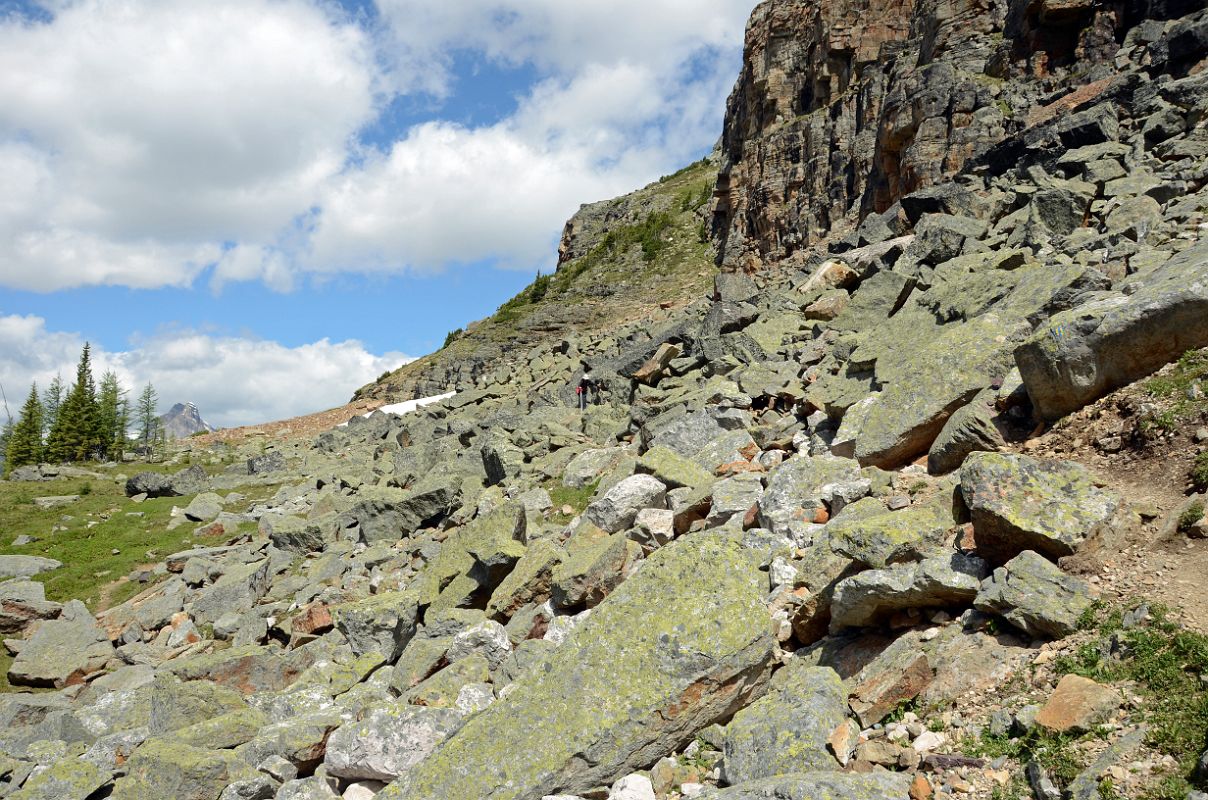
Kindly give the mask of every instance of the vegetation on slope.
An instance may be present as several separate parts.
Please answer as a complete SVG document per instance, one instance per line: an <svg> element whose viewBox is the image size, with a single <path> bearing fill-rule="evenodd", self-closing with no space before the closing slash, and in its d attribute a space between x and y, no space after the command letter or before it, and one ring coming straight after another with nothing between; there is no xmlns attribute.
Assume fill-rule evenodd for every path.
<svg viewBox="0 0 1208 800"><path fill-rule="evenodd" d="M604 330L620 321L642 315L664 303L687 301L706 292L715 272L713 252L707 229L708 207L716 177L715 166L703 159L637 192L612 201L585 207L573 220L579 243L552 273L538 275L531 284L499 307L494 316L449 333L440 351L379 377L376 382L358 390L354 398L403 399L423 376L440 375L448 365L491 359L561 335Z"/></svg>

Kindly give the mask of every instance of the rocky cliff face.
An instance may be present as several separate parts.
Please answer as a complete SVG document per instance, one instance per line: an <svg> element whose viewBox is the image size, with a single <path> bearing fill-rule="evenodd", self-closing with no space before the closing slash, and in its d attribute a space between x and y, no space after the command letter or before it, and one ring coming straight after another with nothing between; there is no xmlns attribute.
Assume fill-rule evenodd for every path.
<svg viewBox="0 0 1208 800"><path fill-rule="evenodd" d="M801 0L770 0L757 7L748 27L743 71L728 105L714 225L722 263L729 268L752 270L797 255L826 236L849 229L869 215L887 211L903 196L951 178L997 143L1038 123L1045 107L1079 87L1091 87L1116 75L1119 44L1153 37L1160 22L1192 11L1194 3L1099 2L1088 0L870 0L814 3Z"/></svg>

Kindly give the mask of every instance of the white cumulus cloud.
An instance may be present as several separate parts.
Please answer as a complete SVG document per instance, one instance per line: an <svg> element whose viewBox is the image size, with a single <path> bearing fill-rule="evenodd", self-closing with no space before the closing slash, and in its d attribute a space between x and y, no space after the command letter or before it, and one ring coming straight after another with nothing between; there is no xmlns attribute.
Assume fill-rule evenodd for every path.
<svg viewBox="0 0 1208 800"><path fill-rule="evenodd" d="M213 335L196 331L167 331L137 342L128 350L112 352L93 347L94 378L111 368L134 398L148 380L156 386L163 412L176 402L194 402L210 424L226 427L284 419L345 404L354 390L409 359L401 353L372 354L358 341L332 342L326 339L292 348L273 341ZM0 315L0 377L14 415L34 380L44 389L57 373L67 383L72 382L84 339L76 333L48 330L44 319L31 315Z"/></svg>
<svg viewBox="0 0 1208 800"><path fill-rule="evenodd" d="M0 178L9 179L0 208L0 256L5 286L42 290L98 283L141 287L189 285L203 267L219 258L223 241L268 241L314 202L322 185L343 169L351 137L374 116L377 70L368 36L359 26L336 22L318 6L304 0L83 0L58 4L52 22L32 23L0 18Z"/></svg>

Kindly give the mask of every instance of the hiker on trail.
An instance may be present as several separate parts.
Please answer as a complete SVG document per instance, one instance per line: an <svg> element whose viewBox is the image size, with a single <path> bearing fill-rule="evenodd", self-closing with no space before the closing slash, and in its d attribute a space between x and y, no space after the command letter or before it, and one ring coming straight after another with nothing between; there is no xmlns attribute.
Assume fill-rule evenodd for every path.
<svg viewBox="0 0 1208 800"><path fill-rule="evenodd" d="M590 401L589 395L596 390L594 378L589 367L585 365L585 369L576 388L580 410L585 410Z"/></svg>

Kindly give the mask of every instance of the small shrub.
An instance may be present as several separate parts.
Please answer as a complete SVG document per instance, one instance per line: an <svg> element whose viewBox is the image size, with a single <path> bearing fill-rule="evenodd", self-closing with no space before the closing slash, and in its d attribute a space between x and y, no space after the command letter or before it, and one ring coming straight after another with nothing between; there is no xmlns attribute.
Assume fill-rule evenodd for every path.
<svg viewBox="0 0 1208 800"><path fill-rule="evenodd" d="M462 336L464 332L462 328L457 328L446 335L441 349L445 349Z"/></svg>
<svg viewBox="0 0 1208 800"><path fill-rule="evenodd" d="M1195 459L1190 475L1193 483L1198 491L1203 491L1208 490L1208 450L1198 454Z"/></svg>
<svg viewBox="0 0 1208 800"><path fill-rule="evenodd" d="M1203 502L1198 501L1191 504L1180 516L1178 522L1178 531L1185 532L1189 530L1204 517L1205 511L1205 506Z"/></svg>
<svg viewBox="0 0 1208 800"><path fill-rule="evenodd" d="M81 496L89 496L92 492L92 487L89 482L85 482L78 487L76 493Z"/></svg>

